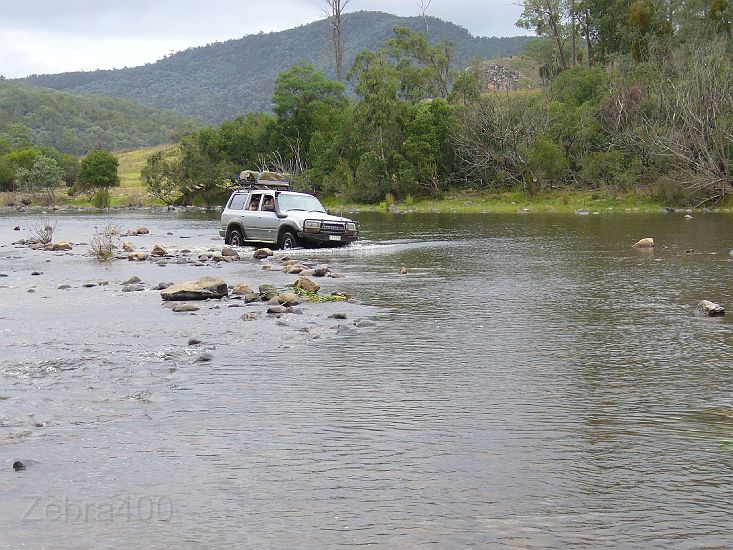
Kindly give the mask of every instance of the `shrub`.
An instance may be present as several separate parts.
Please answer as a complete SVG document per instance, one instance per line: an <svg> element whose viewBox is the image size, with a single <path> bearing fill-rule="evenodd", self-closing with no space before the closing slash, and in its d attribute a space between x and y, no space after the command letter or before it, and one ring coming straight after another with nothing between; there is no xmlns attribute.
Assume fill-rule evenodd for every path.
<svg viewBox="0 0 733 550"><path fill-rule="evenodd" d="M110 207L111 201L111 196L108 190L104 189L100 189L96 191L92 197L92 202L93 206L100 209L105 209Z"/></svg>
<svg viewBox="0 0 733 550"><path fill-rule="evenodd" d="M114 251L117 247L116 241L121 231L115 226L108 224L101 229L96 230L91 239L89 245L89 253L100 261L110 261L113 257Z"/></svg>

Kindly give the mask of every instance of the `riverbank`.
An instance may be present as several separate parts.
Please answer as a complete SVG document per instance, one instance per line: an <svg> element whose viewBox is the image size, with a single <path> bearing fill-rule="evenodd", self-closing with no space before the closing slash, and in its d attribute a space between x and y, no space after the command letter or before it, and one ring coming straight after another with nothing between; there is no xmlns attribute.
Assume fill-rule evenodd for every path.
<svg viewBox="0 0 733 550"><path fill-rule="evenodd" d="M674 211L709 211L729 213L733 207L729 202L716 207L700 208L667 204L652 197L633 194L611 198L594 191L561 191L531 195L519 191L513 192L491 193L461 190L450 192L439 198L431 198L385 201L375 204L344 203L333 197L322 198L323 203L330 211L350 213L360 212L417 213L517 213L521 214L544 213L574 214L627 213L650 213ZM47 204L47 195L32 197L28 194L14 193L0 193L0 211L18 211L39 212L45 210L98 211L86 197L67 197L57 193L53 204ZM182 211L189 210L201 211L221 209L223 205L169 206L148 194L144 188L129 188L136 190L131 195L118 188L112 198L111 209L122 210Z"/></svg>

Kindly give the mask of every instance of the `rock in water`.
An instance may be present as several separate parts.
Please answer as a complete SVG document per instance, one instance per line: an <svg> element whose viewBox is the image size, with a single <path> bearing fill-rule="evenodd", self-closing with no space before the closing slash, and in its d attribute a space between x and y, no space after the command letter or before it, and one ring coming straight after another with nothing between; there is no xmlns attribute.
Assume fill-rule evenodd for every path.
<svg viewBox="0 0 733 550"><path fill-rule="evenodd" d="M238 283L240 284L235 285L232 291L232 294L237 295L242 295L242 296L253 293L253 291L247 284L243 283Z"/></svg>
<svg viewBox="0 0 733 550"><path fill-rule="evenodd" d="M253 256L256 259L263 259L272 256L274 254L272 250L268 248L261 248L254 251Z"/></svg>
<svg viewBox="0 0 733 550"><path fill-rule="evenodd" d="M198 306L191 304L180 304L173 307L173 312L192 312L197 311L200 309Z"/></svg>
<svg viewBox="0 0 733 550"><path fill-rule="evenodd" d="M262 301L268 301L279 293L277 289L274 285L267 284L263 284L259 286L259 294Z"/></svg>
<svg viewBox="0 0 733 550"><path fill-rule="evenodd" d="M156 256L166 256L167 252L161 245L157 244L152 248L151 255Z"/></svg>
<svg viewBox="0 0 733 550"><path fill-rule="evenodd" d="M716 303L706 300L702 300L698 303L696 311L698 315L711 317L714 316L723 316L725 313L724 307Z"/></svg>
<svg viewBox="0 0 733 550"><path fill-rule="evenodd" d="M633 245L631 245L635 248L646 249L653 248L654 246L654 242L653 238L643 238L637 242Z"/></svg>
<svg viewBox="0 0 733 550"><path fill-rule="evenodd" d="M193 282L185 282L177 283L161 291L161 296L163 300L170 301L202 300L213 298L218 299L228 295L228 286L221 278L205 277Z"/></svg>
<svg viewBox="0 0 733 550"><path fill-rule="evenodd" d="M409 272L408 271L406 267L401 267L399 271L399 274L401 275L405 275Z"/></svg>
<svg viewBox="0 0 733 550"><path fill-rule="evenodd" d="M238 257L239 255L233 248L229 247L223 247L221 251L221 255L224 257Z"/></svg>
<svg viewBox="0 0 733 550"><path fill-rule="evenodd" d="M296 288L300 288L308 292L317 293L320 289L320 285L317 283L305 277L299 277L294 285Z"/></svg>

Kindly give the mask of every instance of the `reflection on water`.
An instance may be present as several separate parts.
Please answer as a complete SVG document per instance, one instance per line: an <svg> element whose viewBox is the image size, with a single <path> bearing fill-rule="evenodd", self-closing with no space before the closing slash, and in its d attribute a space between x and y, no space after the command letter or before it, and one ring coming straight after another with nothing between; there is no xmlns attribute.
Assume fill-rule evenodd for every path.
<svg viewBox="0 0 733 550"><path fill-rule="evenodd" d="M149 284L213 274L234 282L285 284L290 277L248 260L215 268L118 262L104 267L76 254L51 256L9 246L18 234L0 230L0 327L4 362L0 372L0 542L7 547L168 547L174 539L186 546L315 547L338 545L543 546L727 546L730 542L733 465L733 331L729 320L694 317L695 304L704 297L732 308L733 219L722 216L533 216L360 215L363 242L340 249L296 251L289 255L331 265L346 278L324 281L325 287L354 293L360 304L311 306L298 320L240 322L241 309L222 307L179 316L161 308L158 292L121 294L120 282L136 274ZM152 235L138 242L199 249L218 246L215 218L128 216L117 220L122 227L149 226ZM89 238L100 217L60 217L57 237L77 243ZM376 327L338 332L328 315L342 306L351 318L374 319ZM650 254L631 250L630 244L648 235L658 243ZM25 472L13 472L10 463L23 456L40 462ZM86 280L108 280L108 286L82 289ZM194 362L203 350L213 354L211 362ZM4 218L6 227L29 220ZM190 347L190 336L204 343Z"/></svg>

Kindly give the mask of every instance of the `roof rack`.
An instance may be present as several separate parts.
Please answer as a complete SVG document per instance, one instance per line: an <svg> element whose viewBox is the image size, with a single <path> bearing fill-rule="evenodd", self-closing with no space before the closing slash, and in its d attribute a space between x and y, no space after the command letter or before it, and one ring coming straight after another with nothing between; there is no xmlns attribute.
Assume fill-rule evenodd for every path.
<svg viewBox="0 0 733 550"><path fill-rule="evenodd" d="M236 175L236 184L241 189L265 189L288 190L292 189L290 178L290 174L279 173L268 171L259 172L250 170L245 170Z"/></svg>

